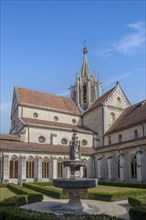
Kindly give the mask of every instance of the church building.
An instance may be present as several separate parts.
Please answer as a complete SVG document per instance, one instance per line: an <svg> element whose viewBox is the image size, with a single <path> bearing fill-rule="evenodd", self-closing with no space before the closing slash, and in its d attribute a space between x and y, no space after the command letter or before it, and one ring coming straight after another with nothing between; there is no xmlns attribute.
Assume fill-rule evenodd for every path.
<svg viewBox="0 0 146 220"><path fill-rule="evenodd" d="M69 145L72 137L74 126L77 130L77 135L80 141L82 159L86 165L80 169L80 177L97 178L101 180L137 182L146 182L146 99L136 104L131 105L120 85L119 82L106 93L102 94L102 83L99 77L97 81L95 74L91 74L88 63L87 56L88 51L86 45L83 47L83 62L81 72L76 78L75 84L70 86L70 98L55 95L18 87L14 87L11 114L11 126L9 135L5 134L0 134L0 182L11 182L21 184L22 182L47 181L54 178L65 177L69 177L70 173L69 168L63 167L62 161L68 159L69 155Z"/></svg>

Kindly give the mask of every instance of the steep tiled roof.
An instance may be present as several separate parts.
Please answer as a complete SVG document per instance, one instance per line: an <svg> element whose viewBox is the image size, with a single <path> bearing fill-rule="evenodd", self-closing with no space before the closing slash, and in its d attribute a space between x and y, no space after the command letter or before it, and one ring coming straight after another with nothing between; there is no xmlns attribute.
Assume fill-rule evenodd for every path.
<svg viewBox="0 0 146 220"><path fill-rule="evenodd" d="M17 135L12 135L4 134L0 134L0 140L7 140L16 141L20 142L20 137Z"/></svg>
<svg viewBox="0 0 146 220"><path fill-rule="evenodd" d="M96 153L102 154L102 153L118 150L119 152L119 150L132 148L135 147L141 147L146 146L146 137L141 137L143 138L139 138L134 140L129 140L122 143L117 143L109 145L102 147L101 148L96 150Z"/></svg>
<svg viewBox="0 0 146 220"><path fill-rule="evenodd" d="M73 130L73 129L75 125L63 123L50 121L41 120L37 119L27 118L21 118L24 123L28 125L47 126L47 127L65 129L69 130ZM76 127L79 132L92 133L94 133L91 130L84 127L78 126L76 126Z"/></svg>
<svg viewBox="0 0 146 220"><path fill-rule="evenodd" d="M127 108L116 121L112 126L106 133L105 135L107 135L111 134L115 132L117 132L130 127L135 126L144 122L146 122L146 100L144 101L143 101Z"/></svg>
<svg viewBox="0 0 146 220"><path fill-rule="evenodd" d="M101 96L95 100L91 106L86 110L88 111L84 111L86 112L83 114L85 114L91 111L99 106L103 104L103 103L108 97L115 89L117 87L115 87L113 88L106 93Z"/></svg>
<svg viewBox="0 0 146 220"><path fill-rule="evenodd" d="M65 154L69 154L69 148L68 146L56 145L43 144L33 143L27 143L14 141L8 140L0 140L0 142L1 150L5 151L14 152L31 152L44 153ZM90 155L96 152L95 151L93 148L89 147L81 147L81 151L82 155Z"/></svg>
<svg viewBox="0 0 146 220"><path fill-rule="evenodd" d="M37 106L45 108L55 109L57 110L66 112L74 114L80 115L80 112L77 106L71 98L68 98L60 96L50 94L41 92L18 87L14 87L16 88L16 93L18 101L21 104L26 104L32 106Z"/></svg>

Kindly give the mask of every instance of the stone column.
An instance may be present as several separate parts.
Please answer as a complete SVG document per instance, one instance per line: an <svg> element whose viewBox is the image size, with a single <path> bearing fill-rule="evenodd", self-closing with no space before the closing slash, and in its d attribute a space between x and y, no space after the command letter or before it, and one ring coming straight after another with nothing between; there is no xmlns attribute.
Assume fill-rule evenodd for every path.
<svg viewBox="0 0 146 220"><path fill-rule="evenodd" d="M19 157L18 166L18 183L21 184L24 182L26 182L26 157L22 156Z"/></svg>
<svg viewBox="0 0 146 220"><path fill-rule="evenodd" d="M3 172L2 170L3 174L3 177L2 182L5 182L3 183L8 182L9 182L9 156L7 155L3 155Z"/></svg>
<svg viewBox="0 0 146 220"><path fill-rule="evenodd" d="M107 157L107 167L108 171L107 169L108 173L108 180L112 180L113 178L114 169L113 171L114 167L113 169L113 157L109 157L108 159Z"/></svg>
<svg viewBox="0 0 146 220"><path fill-rule="evenodd" d="M120 180L123 181L126 179L126 178L124 170L125 156L125 154L124 153L120 153Z"/></svg>
<svg viewBox="0 0 146 220"><path fill-rule="evenodd" d="M97 161L97 177L100 179L104 179L104 169L103 158L99 158Z"/></svg>
<svg viewBox="0 0 146 220"><path fill-rule="evenodd" d="M142 150L138 150L137 153L136 158L137 156L137 180L138 182L142 182L144 177L143 168L142 164L144 161L143 155L143 151Z"/></svg>
<svg viewBox="0 0 146 220"><path fill-rule="evenodd" d="M50 164L49 168L50 178L52 179L57 178L57 159L53 157L51 157L50 160Z"/></svg>
<svg viewBox="0 0 146 220"><path fill-rule="evenodd" d="M35 177L35 181L39 182L42 181L42 158L38 156L35 158L35 172L34 175L35 173L34 179Z"/></svg>

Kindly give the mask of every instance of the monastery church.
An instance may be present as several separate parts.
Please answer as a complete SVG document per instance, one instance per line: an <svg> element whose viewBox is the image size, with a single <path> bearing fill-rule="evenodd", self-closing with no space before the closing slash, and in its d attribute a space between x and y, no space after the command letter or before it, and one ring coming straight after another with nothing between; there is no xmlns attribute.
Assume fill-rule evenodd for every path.
<svg viewBox="0 0 146 220"><path fill-rule="evenodd" d="M75 84L70 86L70 98L50 94L19 87L14 88L11 113L11 127L9 135L5 134L0 134L0 182L11 182L21 184L22 182L45 181L61 177L70 177L69 168L63 167L62 161L68 159L69 146L72 136L74 127L76 127L78 137L80 142L82 159L85 161L86 166L80 169L80 177L97 178L101 180L137 182L146 182L146 100L140 102L136 104L131 105L120 85L117 81L115 87L102 95L102 83L99 77L97 81L94 74L92 75L89 68L87 57L88 50L86 46L83 47L83 62L80 75L77 75Z"/></svg>

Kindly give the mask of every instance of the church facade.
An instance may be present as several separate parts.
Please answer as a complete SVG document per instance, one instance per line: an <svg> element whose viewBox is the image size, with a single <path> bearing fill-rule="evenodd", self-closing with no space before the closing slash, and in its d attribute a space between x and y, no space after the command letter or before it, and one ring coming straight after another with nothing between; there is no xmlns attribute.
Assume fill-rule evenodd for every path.
<svg viewBox="0 0 146 220"><path fill-rule="evenodd" d="M63 167L62 161L68 159L69 146L72 136L74 127L76 127L78 137L80 141L82 160L84 159L86 166L80 169L80 176L115 181L146 182L146 100L140 102L132 106L118 82L116 83L115 87L102 95L102 84L100 78L97 81L95 74L90 73L87 57L87 49L86 45L83 49L84 58L80 76L77 75L75 84L70 87L71 98L68 98L23 88L17 87L14 88L11 113L11 127L9 135L0 134L0 182L12 182L17 183L39 181L47 181L54 178L70 176L69 169Z"/></svg>

